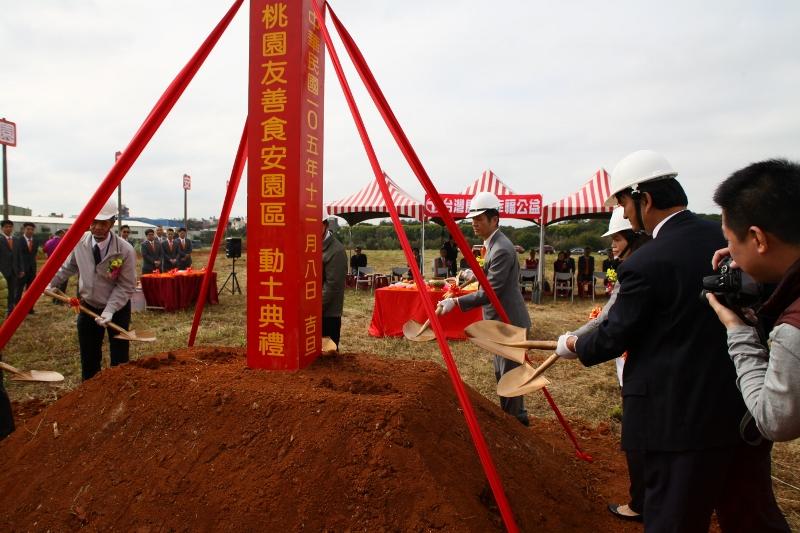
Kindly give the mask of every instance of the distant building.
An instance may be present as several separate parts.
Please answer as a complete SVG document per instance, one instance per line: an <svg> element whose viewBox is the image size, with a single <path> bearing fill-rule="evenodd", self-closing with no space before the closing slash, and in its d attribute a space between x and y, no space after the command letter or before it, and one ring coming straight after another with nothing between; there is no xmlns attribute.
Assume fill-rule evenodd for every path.
<svg viewBox="0 0 800 533"><path fill-rule="evenodd" d="M70 228L75 222L76 218L69 217L29 216L17 215L12 214L8 217L15 225L15 232L21 231L22 224L26 222L33 222L36 226L36 233L48 233L52 234L61 229L66 230ZM145 222L123 219L122 223L127 225L131 228L130 240L144 240L146 229L151 228L155 229L156 226ZM117 224L115 223L114 231L116 232ZM84 231L89 231L87 226Z"/></svg>
<svg viewBox="0 0 800 533"><path fill-rule="evenodd" d="M29 216L33 213L31 209L18 206L10 205L9 203L8 208L9 215L14 215Z"/></svg>

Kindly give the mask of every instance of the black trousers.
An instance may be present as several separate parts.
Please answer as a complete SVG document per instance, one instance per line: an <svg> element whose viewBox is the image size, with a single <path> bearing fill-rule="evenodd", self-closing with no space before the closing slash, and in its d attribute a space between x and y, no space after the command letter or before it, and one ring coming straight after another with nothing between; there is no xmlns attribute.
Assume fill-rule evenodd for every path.
<svg viewBox="0 0 800 533"><path fill-rule="evenodd" d="M36 272L28 272L22 277L17 277L15 286L16 288L15 305L21 299L22 295L25 290L33 281L36 275Z"/></svg>
<svg viewBox="0 0 800 533"><path fill-rule="evenodd" d="M322 337L330 337L336 344L338 349L340 339L341 321L341 317L328 317L322 316Z"/></svg>
<svg viewBox="0 0 800 533"><path fill-rule="evenodd" d="M644 463L645 457L645 452L637 450L631 450L625 452L630 483L629 488L630 500L628 504L631 510L639 514L643 514L645 498L645 467Z"/></svg>
<svg viewBox="0 0 800 533"><path fill-rule="evenodd" d="M88 380L101 370L103 340L106 332L106 328L99 326L93 318L84 313L79 313L77 320L77 327L80 350L82 371L82 380ZM117 334L113 329L108 329L109 336L110 356L111 366L129 362L129 341L117 340L112 337ZM113 315L112 322L127 330L130 324L131 312L131 304L129 300L125 306ZM102 314L102 309L95 308L83 303L83 305L98 314Z"/></svg>
<svg viewBox="0 0 800 533"><path fill-rule="evenodd" d="M7 315L11 313L16 304L18 300L16 291L17 282L17 278L12 271L8 276L3 275L6 280L7 284L8 294L7 311Z"/></svg>
<svg viewBox="0 0 800 533"><path fill-rule="evenodd" d="M10 400L3 383L4 379L3 372L0 370L0 440L1 440L13 432L15 428L12 410Z"/></svg>
<svg viewBox="0 0 800 533"><path fill-rule="evenodd" d="M771 476L771 442L765 441L758 446L741 445L736 447L682 452L645 452L646 490L644 512L645 532L707 533L712 512L716 511L722 532L762 533L767 532L790 532L789 527L774 498Z"/></svg>

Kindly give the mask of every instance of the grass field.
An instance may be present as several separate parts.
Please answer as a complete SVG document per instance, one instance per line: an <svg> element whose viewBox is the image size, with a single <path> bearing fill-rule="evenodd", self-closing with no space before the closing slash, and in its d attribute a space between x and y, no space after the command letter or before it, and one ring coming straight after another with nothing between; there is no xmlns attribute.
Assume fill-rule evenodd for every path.
<svg viewBox="0 0 800 533"><path fill-rule="evenodd" d="M27 384L5 381L11 398L20 401L31 398L54 399L80 385L80 366L73 312L66 307L54 305L48 297L41 297L35 308L37 312L25 320L4 350L4 361L23 369L57 370L66 376L65 383L54 386ZM570 418L582 419L594 424L606 422L619 432L619 422L611 415L621 402L613 362L586 369L576 362L560 361L547 372L552 385L548 388L563 413ZM434 361L444 365L436 343L411 343L403 339L370 337L366 333L373 309L372 295L367 291L355 292L351 289L346 292L341 349L345 352L372 353L383 357ZM220 294L220 305L206 307L196 345L245 346L245 297L228 293ZM134 313L132 328L150 329L156 332L158 339L155 343L131 343L132 358L186 346L193 313L191 309L172 313L153 311ZM800 441L776 444L773 453L773 473L776 495L793 528L800 531ZM554 340L562 333L583 324L593 306L591 300L570 302L559 299L555 304L550 297L538 305L528 304L533 323L533 338ZM463 380L487 397L496 400L495 380L489 355L468 342L451 342L450 345ZM407 264L400 251L366 251L370 265L380 272L389 272L391 267ZM525 398L529 412L535 417L554 417L542 394L533 394ZM230 272L230 261L221 256L217 262L218 281L221 285ZM242 290L247 293L246 256L236 266ZM198 267L207 261L207 251L194 253L194 262ZM546 279L552 277L553 255L546 257ZM436 250L425 251L427 265L435 257ZM74 278L66 292L74 293ZM539 361L549 354L539 353ZM598 267L602 258L595 256Z"/></svg>

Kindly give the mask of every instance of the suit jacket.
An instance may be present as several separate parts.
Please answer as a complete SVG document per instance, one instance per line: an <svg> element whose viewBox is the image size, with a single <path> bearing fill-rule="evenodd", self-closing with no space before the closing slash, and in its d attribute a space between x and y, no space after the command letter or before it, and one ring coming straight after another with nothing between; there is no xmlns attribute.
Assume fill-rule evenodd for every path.
<svg viewBox="0 0 800 533"><path fill-rule="evenodd" d="M15 263L17 272L24 272L28 276L35 274L37 269L36 260L39 244L35 238L32 238L32 250L28 249L27 239L21 235L15 239L14 244Z"/></svg>
<svg viewBox="0 0 800 533"><path fill-rule="evenodd" d="M177 242L178 252L178 268L185 269L192 265L192 259L191 255L192 249L192 244L191 240L187 236L184 240L183 246L181 243L180 238L175 239L174 243Z"/></svg>
<svg viewBox="0 0 800 533"><path fill-rule="evenodd" d="M126 305L135 291L136 283L136 255L132 245L112 232L107 237L110 241L105 255L97 265L94 261L92 233L86 232L50 283L51 286L58 286L75 273L79 273L79 297L93 307L114 313ZM111 262L119 258L123 262L114 275L110 272Z"/></svg>
<svg viewBox="0 0 800 533"><path fill-rule="evenodd" d="M484 259L483 271L486 273L489 283L496 293L509 318L511 324L528 329L531 325L531 321L525 305L519 283L519 265L516 251L512 243L499 229L491 238ZM477 291L458 298L459 307L466 311L478 306L483 306L483 318L500 320L500 316L491 304L487 294L480 287Z"/></svg>
<svg viewBox="0 0 800 533"><path fill-rule="evenodd" d="M161 244L162 256L162 271L168 271L179 267L177 260L179 258L179 242L177 238L172 240L172 248L170 248L168 239L164 239ZM173 264L170 259L176 260Z"/></svg>
<svg viewBox="0 0 800 533"><path fill-rule="evenodd" d="M589 278L593 277L595 261L594 257L590 256L588 257L589 269L588 267L589 272L585 273L586 264L587 256L580 256L578 262L578 275L585 278Z"/></svg>
<svg viewBox="0 0 800 533"><path fill-rule="evenodd" d="M153 271L161 269L161 265L156 266L154 261L161 261L162 254L161 245L155 240L152 242L146 239L141 243L142 263L142 273L152 273Z"/></svg>
<svg viewBox="0 0 800 533"><path fill-rule="evenodd" d="M322 317L342 317L345 286L347 271L347 259L344 246L332 235L323 241L322 254Z"/></svg>
<svg viewBox="0 0 800 533"><path fill-rule="evenodd" d="M708 304L700 298L703 276L711 274L710 260L714 252L725 245L719 225L701 220L688 210L674 216L663 225L655 239L648 244L645 253L635 253L618 268L619 294L605 321L593 332L578 338L576 349L582 363L588 366L603 362L628 352L623 375L623 404L622 447L627 450L688 451L743 444L739 434L739 424L746 409L736 386L736 373L728 355L725 330Z"/></svg>
<svg viewBox="0 0 800 533"><path fill-rule="evenodd" d="M0 273L7 278L13 277L16 273L15 255L13 250L17 245L16 240L13 236L11 248L9 248L7 239L3 233L0 237Z"/></svg>

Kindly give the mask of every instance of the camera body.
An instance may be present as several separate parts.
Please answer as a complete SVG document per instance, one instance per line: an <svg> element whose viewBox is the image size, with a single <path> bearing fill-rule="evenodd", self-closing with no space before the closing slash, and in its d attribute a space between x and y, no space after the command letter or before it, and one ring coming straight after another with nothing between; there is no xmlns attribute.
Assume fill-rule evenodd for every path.
<svg viewBox="0 0 800 533"><path fill-rule="evenodd" d="M733 309L740 309L753 306L763 301L763 287L746 273L739 269L731 267L732 257L726 257L719 264L716 274L703 277L703 289L700 297L705 300L705 295L710 292L716 295L720 302Z"/></svg>

